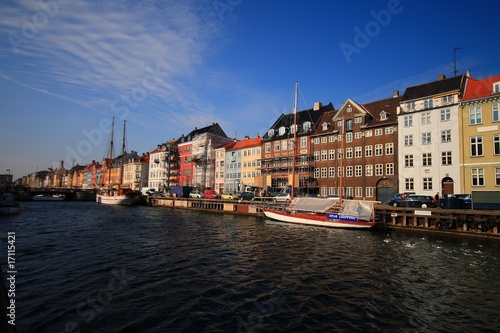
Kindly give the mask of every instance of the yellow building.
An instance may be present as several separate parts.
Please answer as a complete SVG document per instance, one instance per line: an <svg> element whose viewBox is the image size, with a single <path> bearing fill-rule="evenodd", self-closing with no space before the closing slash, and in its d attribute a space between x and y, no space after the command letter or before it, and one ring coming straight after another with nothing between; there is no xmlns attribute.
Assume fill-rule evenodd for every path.
<svg viewBox="0 0 500 333"><path fill-rule="evenodd" d="M261 145L262 138L259 136L250 139L248 136L244 139L239 142L239 147L241 147L242 153L241 161L242 163L242 181L244 188L242 188L242 192L247 187L261 187L263 186L260 173Z"/></svg>
<svg viewBox="0 0 500 333"><path fill-rule="evenodd" d="M472 191L500 191L500 185L500 74L489 78L479 79L468 78L464 94L460 106L461 122L460 126L461 132L461 152L460 159L462 183L461 193L472 193Z"/></svg>

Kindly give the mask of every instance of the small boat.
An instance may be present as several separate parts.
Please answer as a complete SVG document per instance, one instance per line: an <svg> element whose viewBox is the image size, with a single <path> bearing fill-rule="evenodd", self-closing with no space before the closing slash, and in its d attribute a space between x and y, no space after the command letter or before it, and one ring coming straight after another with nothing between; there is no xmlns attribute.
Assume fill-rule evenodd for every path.
<svg viewBox="0 0 500 333"><path fill-rule="evenodd" d="M19 204L15 199L13 194L11 193L3 193L0 197L0 215L10 215L17 214L21 212L21 209Z"/></svg>
<svg viewBox="0 0 500 333"><path fill-rule="evenodd" d="M54 195L46 194L41 194L33 196L33 200L36 201L61 201L65 200L65 195L61 194L52 194Z"/></svg>
<svg viewBox="0 0 500 333"><path fill-rule="evenodd" d="M100 204L123 205L134 205L139 203L141 199L141 192L137 191L127 188L121 188L117 189L104 189L96 194L96 202Z"/></svg>
<svg viewBox="0 0 500 333"><path fill-rule="evenodd" d="M284 208L263 208L263 212L267 218L281 222L337 228L352 228L361 229L371 228L376 225L375 219L374 208L378 201L350 200L343 200L341 205L338 204L339 200L336 198L325 198L301 197L293 199L292 203Z"/></svg>

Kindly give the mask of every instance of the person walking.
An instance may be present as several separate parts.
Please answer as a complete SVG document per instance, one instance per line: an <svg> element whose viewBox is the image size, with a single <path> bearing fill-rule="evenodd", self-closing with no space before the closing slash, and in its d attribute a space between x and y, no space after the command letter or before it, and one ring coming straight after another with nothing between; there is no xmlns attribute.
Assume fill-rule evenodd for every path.
<svg viewBox="0 0 500 333"><path fill-rule="evenodd" d="M435 196L435 200L438 202L439 202L440 196L439 197L439 192L437 192Z"/></svg>

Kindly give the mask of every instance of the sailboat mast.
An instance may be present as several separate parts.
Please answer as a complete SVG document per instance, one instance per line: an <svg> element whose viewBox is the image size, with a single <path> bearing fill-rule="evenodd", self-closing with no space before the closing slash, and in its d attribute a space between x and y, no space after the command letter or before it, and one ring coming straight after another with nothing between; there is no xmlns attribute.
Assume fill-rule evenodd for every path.
<svg viewBox="0 0 500 333"><path fill-rule="evenodd" d="M345 120L343 115L342 114L342 118L341 135L341 146L340 171L338 176L339 178L339 187L340 185L339 194L339 203L342 203L343 197L343 181L344 171L343 167L344 151L344 136Z"/></svg>
<svg viewBox="0 0 500 333"><path fill-rule="evenodd" d="M126 125L126 120L124 120L123 130L122 145L121 157L120 176L120 185L124 184L123 183L124 166L125 158L125 152L126 154L125 148L126 144L125 146Z"/></svg>
<svg viewBox="0 0 500 333"><path fill-rule="evenodd" d="M292 176L291 187L292 185L291 192L291 199L295 198L294 197L295 181L295 166L297 139L297 119L298 97L298 82L296 82L295 89L295 97L293 113L294 120L293 129L293 141L292 162Z"/></svg>
<svg viewBox="0 0 500 333"><path fill-rule="evenodd" d="M111 183L111 166L113 157L114 147L114 117L112 117L112 121L111 136L110 143L109 160L107 165L108 173L108 177L107 181L109 187Z"/></svg>

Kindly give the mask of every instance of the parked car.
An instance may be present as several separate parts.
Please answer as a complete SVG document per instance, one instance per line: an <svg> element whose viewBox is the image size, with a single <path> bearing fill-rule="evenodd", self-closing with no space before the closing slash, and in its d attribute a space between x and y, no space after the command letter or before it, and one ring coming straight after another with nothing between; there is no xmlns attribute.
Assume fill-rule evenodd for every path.
<svg viewBox="0 0 500 333"><path fill-rule="evenodd" d="M291 198L290 194L286 193L280 193L275 196L274 196L273 200L276 202L290 202Z"/></svg>
<svg viewBox="0 0 500 333"><path fill-rule="evenodd" d="M240 200L245 201L251 201L254 197L254 193L250 192L242 192L239 194Z"/></svg>
<svg viewBox="0 0 500 333"><path fill-rule="evenodd" d="M394 207L420 207L424 208L431 207L438 207L438 202L431 196L424 195L410 194L411 195L406 195L398 200L392 200L388 203Z"/></svg>
<svg viewBox="0 0 500 333"><path fill-rule="evenodd" d="M455 194L451 196L460 199L464 202L464 208L466 209L470 209L472 205L472 201L471 194Z"/></svg>
<svg viewBox="0 0 500 333"><path fill-rule="evenodd" d="M393 202L396 201L400 200L405 198L406 196L415 194L415 192L403 192L405 193L400 193L393 195L391 199L388 204L391 205L393 205Z"/></svg>
<svg viewBox="0 0 500 333"><path fill-rule="evenodd" d="M201 192L197 191L192 191L191 193L190 191L189 197L192 198L203 198L204 196Z"/></svg>
<svg viewBox="0 0 500 333"><path fill-rule="evenodd" d="M239 198L240 197L236 194L230 193L225 193L221 195L221 199L226 200L238 200Z"/></svg>
<svg viewBox="0 0 500 333"><path fill-rule="evenodd" d="M208 199L215 199L219 198L219 196L215 190L208 190L208 189L203 192L204 197Z"/></svg>

